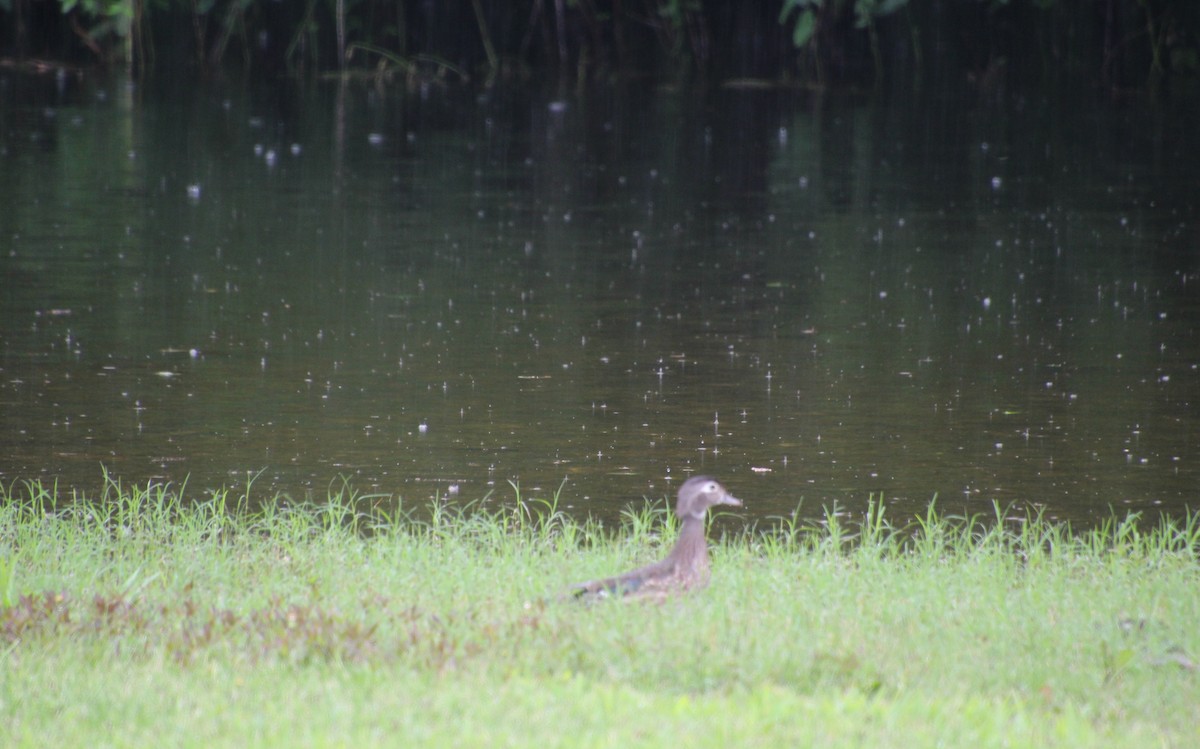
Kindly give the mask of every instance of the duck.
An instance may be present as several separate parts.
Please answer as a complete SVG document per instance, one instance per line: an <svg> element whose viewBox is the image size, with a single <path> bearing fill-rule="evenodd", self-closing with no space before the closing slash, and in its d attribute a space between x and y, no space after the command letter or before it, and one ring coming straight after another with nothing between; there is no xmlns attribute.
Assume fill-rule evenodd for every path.
<svg viewBox="0 0 1200 749"><path fill-rule="evenodd" d="M700 475L689 478L679 487L675 513L681 522L678 539L669 554L662 560L620 575L581 583L571 586L569 595L575 598L590 601L606 598L645 599L664 599L668 596L707 586L710 576L710 567L705 528L705 515L710 508L720 505L742 507L742 501L735 497L714 476Z"/></svg>

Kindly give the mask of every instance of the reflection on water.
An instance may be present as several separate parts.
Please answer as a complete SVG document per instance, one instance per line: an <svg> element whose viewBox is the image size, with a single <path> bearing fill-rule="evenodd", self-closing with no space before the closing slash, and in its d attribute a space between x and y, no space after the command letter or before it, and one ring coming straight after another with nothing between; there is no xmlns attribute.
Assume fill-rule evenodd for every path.
<svg viewBox="0 0 1200 749"><path fill-rule="evenodd" d="M1196 500L1200 313L1194 114L1022 101L1005 110L941 96L948 104L848 101L788 91L699 91L616 86L562 99L517 93L435 91L413 98L330 85L143 90L119 80L55 86L11 76L1 80L0 265L7 289L0 302L0 479L59 479L61 486L96 488L103 466L127 482L187 479L191 492L255 480L255 493L319 494L344 475L360 490L390 492L419 503L436 494L511 496L508 481L544 495L566 480L563 502L577 511L608 515L643 496L661 497L692 471L719 473L757 518L832 505L859 509L880 492L902 513L920 511L935 494L943 510L991 513L992 502L1046 506L1049 515L1085 520L1115 508L1180 511Z"/></svg>

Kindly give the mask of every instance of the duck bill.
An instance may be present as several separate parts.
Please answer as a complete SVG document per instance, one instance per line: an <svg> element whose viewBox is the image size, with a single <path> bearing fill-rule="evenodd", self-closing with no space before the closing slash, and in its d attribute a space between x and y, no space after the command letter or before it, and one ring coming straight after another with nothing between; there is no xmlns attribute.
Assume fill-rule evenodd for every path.
<svg viewBox="0 0 1200 749"><path fill-rule="evenodd" d="M726 494L722 497L721 504L739 507L743 506L743 502L739 499L729 494Z"/></svg>

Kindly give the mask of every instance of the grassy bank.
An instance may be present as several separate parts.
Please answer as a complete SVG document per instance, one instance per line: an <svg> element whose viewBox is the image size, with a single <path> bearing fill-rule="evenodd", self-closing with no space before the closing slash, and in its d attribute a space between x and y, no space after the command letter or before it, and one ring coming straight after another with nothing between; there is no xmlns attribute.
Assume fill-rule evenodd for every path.
<svg viewBox="0 0 1200 749"><path fill-rule="evenodd" d="M631 511L619 530L571 520L555 510L554 501L511 497L464 510L437 504L415 521L382 499L335 492L321 506L268 503L254 513L224 494L183 502L170 487L123 487L111 481L104 497L86 500L35 484L13 485L0 498L0 709L5 745L378 745L418 741L444 745L669 746L1196 746L1200 740L1200 590L1200 523L1193 518L1142 528L1133 517L1079 535L1035 517L1016 522L977 522L931 515L907 528L893 528L882 514L744 532L717 545L710 588L661 605L558 603L553 597L568 584L658 557L675 532L662 508Z"/></svg>

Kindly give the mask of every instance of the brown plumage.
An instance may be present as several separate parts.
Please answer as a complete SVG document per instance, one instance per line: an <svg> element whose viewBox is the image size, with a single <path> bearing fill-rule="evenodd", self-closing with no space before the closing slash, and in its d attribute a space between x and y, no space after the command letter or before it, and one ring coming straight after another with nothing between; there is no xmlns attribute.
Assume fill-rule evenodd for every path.
<svg viewBox="0 0 1200 749"><path fill-rule="evenodd" d="M612 596L623 596L633 598L657 598L703 586L708 583L710 568L705 531L705 514L709 508L718 505L742 506L742 502L730 494L720 482L709 476L694 476L680 486L675 513L682 522L677 542L667 557L660 561L618 576L582 583L572 587L572 594L577 598L594 599Z"/></svg>

